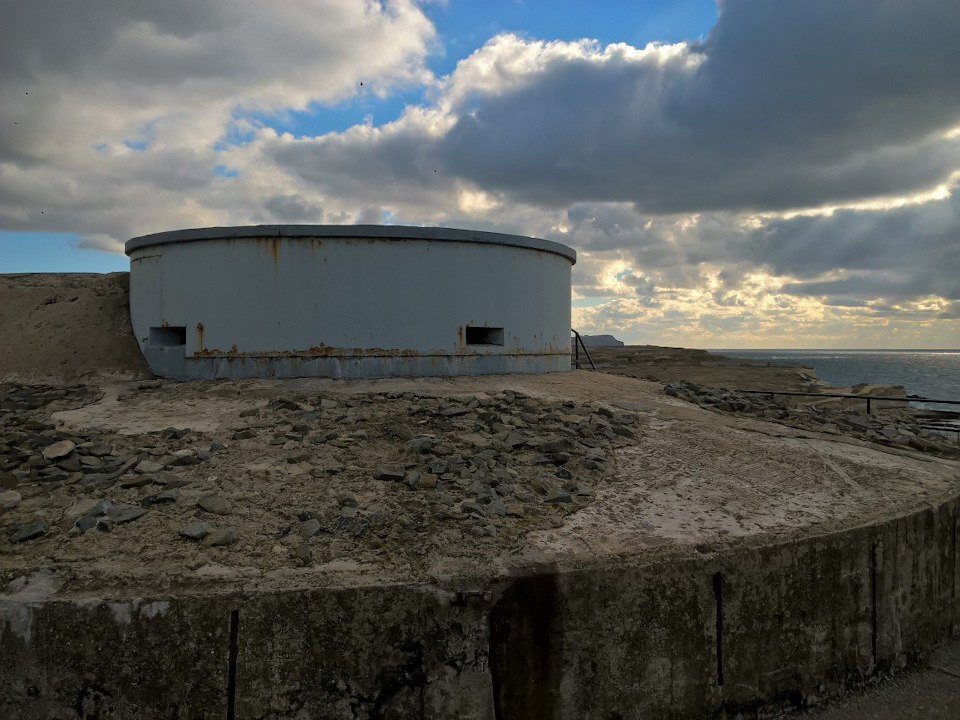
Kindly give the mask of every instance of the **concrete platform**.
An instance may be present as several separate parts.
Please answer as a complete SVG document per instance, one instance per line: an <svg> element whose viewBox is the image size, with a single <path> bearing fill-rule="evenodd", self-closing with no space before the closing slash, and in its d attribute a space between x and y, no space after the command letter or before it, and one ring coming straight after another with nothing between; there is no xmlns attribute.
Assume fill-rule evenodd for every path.
<svg viewBox="0 0 960 720"><path fill-rule="evenodd" d="M301 380L171 384L140 392L130 384L109 385L98 403L54 415L65 429L105 428L122 437L187 426L212 438L231 435L246 422L240 410L272 400L380 395L368 421L371 428L400 396L482 399L510 389L544 402L571 401L635 415L635 436L612 449L606 472L591 479L595 496L574 512L495 521L496 539L460 531L461 539L415 546L360 540L308 568L282 561L268 549L277 528L267 515L292 491L325 495L324 481L305 485L277 446L237 444L195 477L231 495L245 541L226 549L152 545L125 529L0 554L5 589L0 598L0 717L272 717L585 718L712 717L806 703L835 695L916 661L958 629L960 463L710 412L666 396L658 384L594 373L574 372L537 376L361 381ZM345 471L360 493L381 494L398 507L420 501L369 477L388 446L371 431L369 463L359 445ZM173 538L179 516L149 519ZM441 513L435 529L472 527Z"/></svg>

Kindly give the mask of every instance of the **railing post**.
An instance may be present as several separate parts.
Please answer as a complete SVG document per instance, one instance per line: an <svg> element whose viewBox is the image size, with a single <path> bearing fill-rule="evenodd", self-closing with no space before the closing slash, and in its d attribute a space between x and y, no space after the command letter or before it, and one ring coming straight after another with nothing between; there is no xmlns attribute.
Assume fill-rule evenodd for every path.
<svg viewBox="0 0 960 720"><path fill-rule="evenodd" d="M579 348L577 344L583 347L587 359L590 363L592 369L596 371L596 367L587 349L585 344L577 331L571 328L571 332L575 335L575 356L577 360L576 368L580 369L578 358L579 357L578 352Z"/></svg>

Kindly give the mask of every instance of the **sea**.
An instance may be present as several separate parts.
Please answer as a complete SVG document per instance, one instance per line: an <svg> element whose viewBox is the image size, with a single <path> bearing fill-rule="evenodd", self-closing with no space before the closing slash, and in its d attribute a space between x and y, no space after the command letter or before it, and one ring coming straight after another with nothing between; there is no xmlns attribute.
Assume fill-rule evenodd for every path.
<svg viewBox="0 0 960 720"><path fill-rule="evenodd" d="M708 351L714 354L778 365L799 365L813 368L818 378L837 388L847 387L860 383L901 385L906 389L907 394L931 399L960 401L960 350L767 350L720 349ZM960 412L960 404L952 405L921 403L912 404L921 409L943 411L953 413ZM949 425L960 424L952 421Z"/></svg>

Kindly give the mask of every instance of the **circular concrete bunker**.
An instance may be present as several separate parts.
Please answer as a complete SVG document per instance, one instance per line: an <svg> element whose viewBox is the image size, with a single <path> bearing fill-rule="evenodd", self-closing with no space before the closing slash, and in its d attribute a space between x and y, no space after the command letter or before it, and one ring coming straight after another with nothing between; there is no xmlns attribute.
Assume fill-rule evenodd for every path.
<svg viewBox="0 0 960 720"><path fill-rule="evenodd" d="M561 371L570 369L570 290L575 251L563 245L535 238L465 230L395 226L309 226L285 225L193 229L154 234L128 240L125 250L130 257L130 307L133 332L153 373L179 379L262 377L372 377Z"/></svg>

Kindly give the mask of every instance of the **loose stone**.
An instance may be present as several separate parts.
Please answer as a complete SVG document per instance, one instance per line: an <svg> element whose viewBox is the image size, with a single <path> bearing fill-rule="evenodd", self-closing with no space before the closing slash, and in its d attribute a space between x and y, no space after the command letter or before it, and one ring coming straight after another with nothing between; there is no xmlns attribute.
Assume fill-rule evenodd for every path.
<svg viewBox="0 0 960 720"><path fill-rule="evenodd" d="M436 475L441 475L447 472L449 467L449 461L441 458L436 458L428 463L428 468L430 472Z"/></svg>
<svg viewBox="0 0 960 720"><path fill-rule="evenodd" d="M22 500L22 496L17 492L13 490L10 490L0 493L0 509L7 510L11 509L19 505Z"/></svg>
<svg viewBox="0 0 960 720"><path fill-rule="evenodd" d="M477 517L484 517L486 513L480 504L476 502L467 500L463 502L461 506L461 511L465 514L473 515Z"/></svg>
<svg viewBox="0 0 960 720"><path fill-rule="evenodd" d="M436 444L437 440L431 437L421 437L417 438L414 438L406 442L406 446L407 450L418 454L426 452Z"/></svg>
<svg viewBox="0 0 960 720"><path fill-rule="evenodd" d="M109 510L114 507L114 503L110 499L105 499L98 502L91 507L75 522L75 525L82 533L96 526L99 519L105 518Z"/></svg>
<svg viewBox="0 0 960 720"><path fill-rule="evenodd" d="M199 541L203 539L213 531L212 526L205 522L196 522L179 529L179 535L195 541Z"/></svg>
<svg viewBox="0 0 960 720"><path fill-rule="evenodd" d="M80 458L76 455L71 455L66 458L56 463L58 468L68 472L77 472L81 470L81 465Z"/></svg>
<svg viewBox="0 0 960 720"><path fill-rule="evenodd" d="M198 464L202 461L194 451L186 449L176 452L173 460L169 464L172 466L186 466Z"/></svg>
<svg viewBox="0 0 960 720"><path fill-rule="evenodd" d="M163 465L154 461L148 460L143 460L135 466L134 471L141 474L152 474L160 472L164 469Z"/></svg>
<svg viewBox="0 0 960 720"><path fill-rule="evenodd" d="M506 515L507 511L507 506L498 498L494 497L485 506L486 511L489 515L502 517Z"/></svg>
<svg viewBox="0 0 960 720"><path fill-rule="evenodd" d="M522 517L524 514L524 506L520 503L511 503L506 505L505 512L506 516L511 517Z"/></svg>
<svg viewBox="0 0 960 720"><path fill-rule="evenodd" d="M399 481L404 478L405 472L403 465L396 463L389 463L377 467L374 473L374 479L384 481Z"/></svg>
<svg viewBox="0 0 960 720"><path fill-rule="evenodd" d="M209 494L203 496L198 499L197 504L200 508L208 512L219 515L226 515L231 513L232 509L231 503L225 498L219 495L213 494Z"/></svg>
<svg viewBox="0 0 960 720"><path fill-rule="evenodd" d="M545 502L552 503L570 503L574 500L568 491L558 488L550 489L544 499Z"/></svg>
<svg viewBox="0 0 960 720"><path fill-rule="evenodd" d="M141 517L147 513L147 509L128 506L122 507L119 506L109 513L108 517L114 525L119 525L131 522Z"/></svg>
<svg viewBox="0 0 960 720"><path fill-rule="evenodd" d="M44 536L49 528L47 522L41 519L31 523L15 526L9 536L9 541L14 544L31 540Z"/></svg>
<svg viewBox="0 0 960 720"><path fill-rule="evenodd" d="M236 529L231 527L220 529L213 529L202 541L205 546L226 546L235 543L238 537Z"/></svg>
<svg viewBox="0 0 960 720"><path fill-rule="evenodd" d="M318 533L321 528L321 524L319 520L314 518L299 523L296 527L296 532L302 537L306 539L312 537Z"/></svg>
<svg viewBox="0 0 960 720"><path fill-rule="evenodd" d="M141 501L141 507L149 507L153 505L168 502L175 502L179 497L179 493L177 489L168 489L155 494L144 497Z"/></svg>
<svg viewBox="0 0 960 720"><path fill-rule="evenodd" d="M304 566L309 566L313 564L313 557L311 549L307 542L303 542L298 545L294 551L294 557Z"/></svg>
<svg viewBox="0 0 960 720"><path fill-rule="evenodd" d="M413 432L409 426L401 424L393 427L391 431L391 434L403 441L410 441L414 439L414 435Z"/></svg>
<svg viewBox="0 0 960 720"><path fill-rule="evenodd" d="M76 446L72 441L66 440L62 440L51 444L42 449L42 456L49 461L65 458L73 452Z"/></svg>
<svg viewBox="0 0 960 720"><path fill-rule="evenodd" d="M357 499L353 493L346 491L339 494L337 498L338 504L342 507L357 507Z"/></svg>

